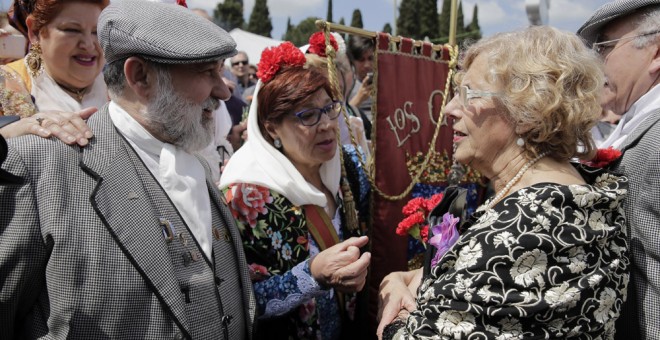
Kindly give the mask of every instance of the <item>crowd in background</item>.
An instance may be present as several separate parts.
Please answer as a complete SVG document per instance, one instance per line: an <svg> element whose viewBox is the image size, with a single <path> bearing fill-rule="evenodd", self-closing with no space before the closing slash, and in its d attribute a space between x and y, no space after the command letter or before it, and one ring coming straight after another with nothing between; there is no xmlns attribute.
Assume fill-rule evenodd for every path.
<svg viewBox="0 0 660 340"><path fill-rule="evenodd" d="M212 22L206 10L185 8L185 1L15 0L0 29L0 37L13 44L0 54L0 246L0 338L190 338L194 339L283 338L504 338L553 337L654 339L660 332L660 254L658 188L660 180L660 0L619 0L601 6L576 34L547 27L533 27L485 38L464 48L446 112L453 126L454 160L481 172L494 192L472 216L453 216L457 196L446 194L432 214L440 222L428 234L427 264L415 271L390 273L381 284L377 317L368 313L369 297L363 289L369 274L372 190L368 179L374 118L374 39L333 34L328 39L336 54L328 57L323 32L312 35L306 47L286 43L266 49L254 65L227 32Z"/></svg>

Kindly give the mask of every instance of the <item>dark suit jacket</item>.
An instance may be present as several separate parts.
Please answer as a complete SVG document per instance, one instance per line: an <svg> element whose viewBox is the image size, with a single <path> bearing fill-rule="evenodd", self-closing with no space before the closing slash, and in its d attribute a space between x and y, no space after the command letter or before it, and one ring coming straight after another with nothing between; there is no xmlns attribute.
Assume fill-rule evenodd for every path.
<svg viewBox="0 0 660 340"><path fill-rule="evenodd" d="M135 152L116 130L109 117L106 106L87 121L95 136L85 148L68 146L55 139L44 139L33 135L10 140L9 155L3 168L25 179L25 184L0 187L0 339L25 338L122 339L166 339L186 337L190 320L186 318L184 301L164 239L156 208L147 196L144 185L138 178L149 170L140 162L136 162ZM241 287L233 287L242 294L249 338L255 314L255 304L241 241L233 220L207 175L212 203L218 207L229 229L238 257ZM162 190L163 199L158 199L160 209L175 209ZM215 258L218 267L222 267L223 259Z"/></svg>

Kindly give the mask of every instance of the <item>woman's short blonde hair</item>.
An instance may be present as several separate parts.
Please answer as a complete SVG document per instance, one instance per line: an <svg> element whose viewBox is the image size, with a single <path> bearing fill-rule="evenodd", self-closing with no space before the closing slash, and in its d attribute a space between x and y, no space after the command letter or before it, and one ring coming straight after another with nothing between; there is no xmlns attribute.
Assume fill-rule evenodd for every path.
<svg viewBox="0 0 660 340"><path fill-rule="evenodd" d="M502 95L495 98L503 104L516 127L516 132L525 142L524 147L528 157L532 158L543 152L548 152L551 157L560 160L564 160L589 154L594 148L590 130L601 116L600 96L604 83L604 77L601 60L595 52L587 48L581 39L572 33L564 32L548 26L536 26L519 31L504 33L479 41L468 48L464 56L462 66L464 70L468 69L477 56L486 55L489 72L485 77L488 82L500 88ZM460 72L456 80L460 83Z"/></svg>

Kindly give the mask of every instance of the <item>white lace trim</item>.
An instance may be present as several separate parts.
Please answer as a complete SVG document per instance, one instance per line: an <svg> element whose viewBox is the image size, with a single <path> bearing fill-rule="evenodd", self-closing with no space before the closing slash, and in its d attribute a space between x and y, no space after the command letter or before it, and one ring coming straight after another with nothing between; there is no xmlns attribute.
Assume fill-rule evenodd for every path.
<svg viewBox="0 0 660 340"><path fill-rule="evenodd" d="M311 298L322 295L328 291L322 290L321 286L315 281L313 277L305 272L305 267L308 266L308 259L292 268L291 272L297 279L297 283L300 293L289 294L285 299L285 300L273 299L267 302L264 314L259 318L268 318L274 316L280 316L292 310Z"/></svg>

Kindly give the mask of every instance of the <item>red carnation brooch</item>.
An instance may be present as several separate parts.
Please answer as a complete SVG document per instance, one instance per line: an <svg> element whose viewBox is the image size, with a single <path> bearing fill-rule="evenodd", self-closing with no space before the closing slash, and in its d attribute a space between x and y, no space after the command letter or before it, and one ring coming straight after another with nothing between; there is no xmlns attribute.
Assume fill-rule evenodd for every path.
<svg viewBox="0 0 660 340"><path fill-rule="evenodd" d="M605 167L611 163L619 158L622 154L620 150L610 147L606 149L597 149L596 157L585 163L590 166L600 168Z"/></svg>
<svg viewBox="0 0 660 340"><path fill-rule="evenodd" d="M325 37L324 32L320 31L315 32L317 33L312 34L309 40L309 45L308 52L315 54L321 57L327 57L326 50ZM331 34L329 38L331 44L335 51L339 51L339 46L335 38Z"/></svg>
<svg viewBox="0 0 660 340"><path fill-rule="evenodd" d="M179 5L187 8L188 7L185 0L176 0L176 3Z"/></svg>
<svg viewBox="0 0 660 340"><path fill-rule="evenodd" d="M275 47L266 48L262 53L261 58L257 66L258 69L257 76L264 84L271 80L280 69L285 66L302 67L306 61L304 54L295 46L290 42L283 42L283 43Z"/></svg>
<svg viewBox="0 0 660 340"><path fill-rule="evenodd" d="M410 235L414 238L426 243L428 239L428 231L429 227L426 218L431 210L442 200L443 193L433 195L429 200L422 197L413 198L403 207L402 211L405 217L398 225L396 229L396 234L403 236Z"/></svg>

